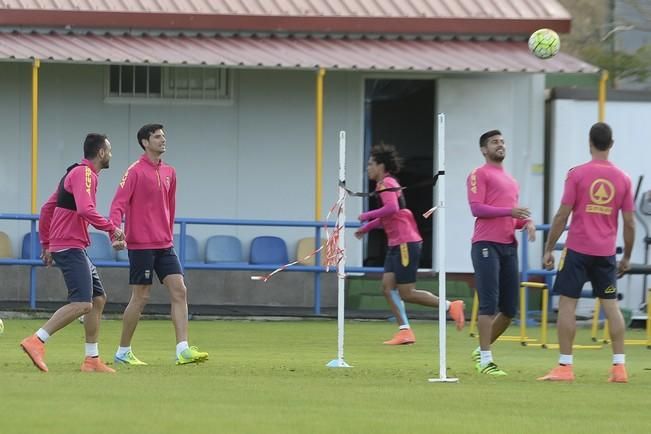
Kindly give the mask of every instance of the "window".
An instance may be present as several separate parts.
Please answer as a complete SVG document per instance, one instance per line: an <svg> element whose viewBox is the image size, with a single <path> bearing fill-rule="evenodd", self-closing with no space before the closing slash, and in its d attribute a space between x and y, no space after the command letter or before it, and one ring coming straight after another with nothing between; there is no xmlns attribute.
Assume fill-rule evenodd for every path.
<svg viewBox="0 0 651 434"><path fill-rule="evenodd" d="M107 92L107 97L114 99L143 100L161 100L159 99L186 101L230 101L232 97L232 74L230 70L217 68L165 67L138 65L111 65L109 68Z"/></svg>

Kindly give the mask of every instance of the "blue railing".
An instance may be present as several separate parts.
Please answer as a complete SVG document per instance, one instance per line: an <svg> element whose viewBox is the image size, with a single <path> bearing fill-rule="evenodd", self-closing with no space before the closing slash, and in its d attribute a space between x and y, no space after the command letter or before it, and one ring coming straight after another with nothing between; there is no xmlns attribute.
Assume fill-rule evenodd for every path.
<svg viewBox="0 0 651 434"><path fill-rule="evenodd" d="M185 262L187 225L253 226L276 227L293 227L314 228L316 247L321 245L322 231L326 223L322 221L290 221L268 220L217 219L195 218L176 218L175 223L180 226L178 251L179 259L184 269L215 270L239 270L262 271L274 270L280 264L264 265L258 265L243 263L207 263ZM34 242L37 230L36 226L39 216L30 214L0 214L0 220L16 220L31 221L30 259L16 258L0 258L0 265L25 265L30 267L30 277L29 304L32 309L36 309L36 267L44 265L39 258L40 252L35 247L39 244ZM292 272L314 272L314 313L318 315L321 313L321 289L320 274L326 272L325 266L315 265L296 265L285 270ZM345 273L383 273L383 267L345 267ZM98 260L93 263L99 267L128 267L128 262ZM346 222L346 228L356 228L360 226L360 222ZM315 264L320 264L320 252L315 255ZM327 222L331 228L332 222Z"/></svg>

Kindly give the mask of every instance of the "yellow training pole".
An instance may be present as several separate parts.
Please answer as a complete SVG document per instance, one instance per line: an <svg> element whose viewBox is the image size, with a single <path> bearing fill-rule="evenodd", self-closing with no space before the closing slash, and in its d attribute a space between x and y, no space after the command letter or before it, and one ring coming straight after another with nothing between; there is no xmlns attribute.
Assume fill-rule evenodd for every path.
<svg viewBox="0 0 651 434"><path fill-rule="evenodd" d="M604 122L605 118L605 109L606 97L607 91L606 84L609 78L609 74L607 70L602 70L601 77L599 83L598 118L598 122Z"/></svg>
<svg viewBox="0 0 651 434"><path fill-rule="evenodd" d="M604 323L604 325L602 343L607 344L611 341L608 340L610 339L609 326L609 321L606 319Z"/></svg>
<svg viewBox="0 0 651 434"><path fill-rule="evenodd" d="M470 337L475 337L475 334L477 330L478 312L479 304L477 291L475 289L474 293L472 309L471 315L470 332L469 331Z"/></svg>
<svg viewBox="0 0 651 434"><path fill-rule="evenodd" d="M526 324L527 320L526 315L526 290L523 282L520 287L520 343L525 346L527 341L526 330Z"/></svg>
<svg viewBox="0 0 651 434"><path fill-rule="evenodd" d="M32 141L31 146L32 156L31 201L31 214L37 214L37 201L38 149L38 85L40 61L39 59L34 59L32 66Z"/></svg>
<svg viewBox="0 0 651 434"><path fill-rule="evenodd" d="M316 88L316 133L315 141L316 145L315 154L315 208L315 220L320 220L322 213L322 177L323 155L323 85L325 73L325 68L320 68L317 73Z"/></svg>
<svg viewBox="0 0 651 434"><path fill-rule="evenodd" d="M541 344L543 348L547 348L547 337L548 317L548 313L549 291L546 285L542 290L542 304L541 309L542 307L541 330Z"/></svg>
<svg viewBox="0 0 651 434"><path fill-rule="evenodd" d="M595 298L595 304L592 322L591 337L591 338L593 342L597 342L598 338L597 339L598 326L600 310L600 302L599 298Z"/></svg>

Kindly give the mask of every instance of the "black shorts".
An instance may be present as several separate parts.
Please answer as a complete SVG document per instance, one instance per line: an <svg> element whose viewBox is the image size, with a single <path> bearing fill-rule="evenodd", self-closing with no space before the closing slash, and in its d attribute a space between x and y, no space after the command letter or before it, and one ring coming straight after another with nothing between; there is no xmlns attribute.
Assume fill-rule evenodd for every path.
<svg viewBox="0 0 651 434"><path fill-rule="evenodd" d="M103 286L96 269L84 249L71 248L60 252L52 252L52 256L55 263L61 270L68 290L68 300L71 302L91 302L94 297L105 295Z"/></svg>
<svg viewBox="0 0 651 434"><path fill-rule="evenodd" d="M508 317L512 318L516 315L519 295L519 278L517 248L517 243L506 244L484 241L479 241L472 244L471 253L479 302L479 315L494 315L498 311Z"/></svg>
<svg viewBox="0 0 651 434"><path fill-rule="evenodd" d="M396 283L401 284L415 283L421 254L422 242L410 242L404 243L397 246L389 246L385 257L384 270L385 273L394 273L395 277Z"/></svg>
<svg viewBox="0 0 651 434"><path fill-rule="evenodd" d="M554 293L577 299L580 298L583 287L588 280L592 286L593 296L604 299L617 299L616 278L616 260L615 255L609 256L595 256L583 254L577 252L566 248L562 253L560 261L559 259L558 271L554 285Z"/></svg>
<svg viewBox="0 0 651 434"><path fill-rule="evenodd" d="M161 283L167 275L178 274L184 274L181 265L173 247L162 249L128 250L129 261L130 265L130 274L129 283L132 285L151 285L153 282L153 272L155 271Z"/></svg>

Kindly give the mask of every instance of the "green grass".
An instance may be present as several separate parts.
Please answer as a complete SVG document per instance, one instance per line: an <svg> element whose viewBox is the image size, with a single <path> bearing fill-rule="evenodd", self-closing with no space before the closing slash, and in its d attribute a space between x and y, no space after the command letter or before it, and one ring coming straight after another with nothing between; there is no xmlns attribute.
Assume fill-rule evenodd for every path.
<svg viewBox="0 0 651 434"><path fill-rule="evenodd" d="M210 353L210 361L200 365L174 366L173 330L169 321L141 321L134 345L137 356L151 365L138 368L120 368L116 375L78 373L83 353L83 328L76 322L50 339L46 360L51 371L47 375L36 370L19 348L19 341L41 325L41 320L5 320L5 332L0 338L0 433L121 433L298 433L302 434L369 433L641 433L649 431L647 415L651 380L651 352L642 346L626 347L630 384L607 384L606 379L611 358L610 349L576 351L575 384L540 383L534 380L555 365L558 351L519 347L518 343L500 342L494 348L495 359L510 376L498 379L476 375L469 355L476 341L449 328L448 362L450 375L459 376L460 384L429 384L426 379L438 376L437 330L431 321L413 324L419 342L412 346L388 347L380 343L392 335L396 326L385 322L346 322L346 359L353 369L328 369L324 365L336 356L336 321L251 322L247 321L194 321L190 323L191 343ZM99 350L109 361L117 343L121 325L120 321L104 321ZM581 330L579 340L587 343L589 330ZM629 332L628 338L643 338L641 331Z"/></svg>

